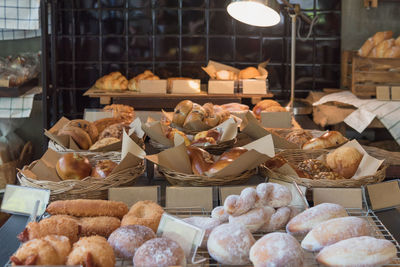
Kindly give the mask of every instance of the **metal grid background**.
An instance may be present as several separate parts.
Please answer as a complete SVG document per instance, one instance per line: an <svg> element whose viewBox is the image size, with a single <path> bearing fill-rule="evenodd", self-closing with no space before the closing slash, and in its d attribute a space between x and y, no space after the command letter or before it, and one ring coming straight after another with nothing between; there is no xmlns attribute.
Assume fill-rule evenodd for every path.
<svg viewBox="0 0 400 267"><path fill-rule="evenodd" d="M200 67L206 65L209 59L215 60L241 68L256 64L269 58L270 88L280 98L287 98L290 86L290 23L286 11L281 11L281 23L273 27L265 28L252 27L236 21L228 16L225 8L229 1L224 0L41 0L44 5L42 13L42 25L46 25L47 13L51 9L51 29L49 33L44 33L44 45L47 50L44 70L48 76L43 79L48 82L47 91L47 116L44 121L48 125L53 124L63 115L73 119L82 116L84 107L99 107L98 99L91 99L81 96L99 77L117 69L130 78L146 69L151 69L160 77L177 76L200 77L204 83L208 78ZM340 64L340 0L311 0L301 1L295 0L290 3L300 3L305 13L311 17L318 15L319 19L310 39L305 42L297 41L296 74L296 92L303 97L307 91L329 87L339 86ZM303 24L301 33L305 35L309 26Z"/></svg>

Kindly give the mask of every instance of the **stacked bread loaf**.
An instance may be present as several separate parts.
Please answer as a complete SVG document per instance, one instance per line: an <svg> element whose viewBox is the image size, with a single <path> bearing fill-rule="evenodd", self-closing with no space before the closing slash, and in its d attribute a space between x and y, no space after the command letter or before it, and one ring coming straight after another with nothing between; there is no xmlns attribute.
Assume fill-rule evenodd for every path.
<svg viewBox="0 0 400 267"><path fill-rule="evenodd" d="M368 39L358 51L359 55L364 57L385 58L400 58L400 36L396 39L392 38L394 32L390 31L386 31L382 32L378 32L373 36Z"/></svg>

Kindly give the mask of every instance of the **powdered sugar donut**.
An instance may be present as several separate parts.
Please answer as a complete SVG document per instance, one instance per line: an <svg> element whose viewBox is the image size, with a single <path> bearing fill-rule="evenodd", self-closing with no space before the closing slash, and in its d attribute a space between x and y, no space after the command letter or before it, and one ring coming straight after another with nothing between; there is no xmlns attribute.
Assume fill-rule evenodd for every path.
<svg viewBox="0 0 400 267"><path fill-rule="evenodd" d="M292 206L288 206L289 209L290 207L291 212L289 217L289 221L290 220L294 217L301 213L301 210L299 208Z"/></svg>
<svg viewBox="0 0 400 267"><path fill-rule="evenodd" d="M149 228L145 226L139 225L127 225L129 226L124 226L117 229L110 235L108 239L108 243L112 246L117 257L126 258L132 258L135 254L136 250L145 242L156 237L155 233Z"/></svg>
<svg viewBox="0 0 400 267"><path fill-rule="evenodd" d="M214 218L219 219L221 222L222 223L228 222L229 218L229 214L226 213L224 208L223 206L219 206L215 208L214 208L211 213L211 217Z"/></svg>
<svg viewBox="0 0 400 267"><path fill-rule="evenodd" d="M267 206L267 204L268 198L274 188L275 187L271 184L273 183L261 183L256 187L256 191L258 198L258 199L255 205L256 207L260 207Z"/></svg>
<svg viewBox="0 0 400 267"><path fill-rule="evenodd" d="M160 267L175 266L186 266L186 260L185 255L183 250L178 243L168 238L155 238L145 242L136 252L133 258L133 263L135 267L141 267L156 266Z"/></svg>
<svg viewBox="0 0 400 267"><path fill-rule="evenodd" d="M238 216L245 213L254 207L257 200L257 194L255 189L250 187L242 190L240 196L235 195L231 195L226 198L224 204L224 208L227 213L234 216Z"/></svg>
<svg viewBox="0 0 400 267"><path fill-rule="evenodd" d="M267 196L266 201L266 205L269 206L276 208L287 206L291 203L292 199L292 196L290 190L285 186L275 183L268 183L273 188Z"/></svg>
<svg viewBox="0 0 400 267"><path fill-rule="evenodd" d="M250 249L255 242L255 240L251 233L245 227L241 225L231 224L222 224L214 229L211 233L208 240L207 245L208 251L211 257L217 261L222 264L238 265L249 264L249 253Z"/></svg>
<svg viewBox="0 0 400 267"><path fill-rule="evenodd" d="M205 230L205 232L201 247L205 248L206 247L208 238L212 230L216 227L222 223L220 220L213 218L205 217L195 216L193 217L189 217L182 220L190 224Z"/></svg>
<svg viewBox="0 0 400 267"><path fill-rule="evenodd" d="M280 209L279 207L271 217L269 221L263 225L260 229L262 231L268 232L272 232L281 229L285 227L289 219L291 211L289 207L281 207Z"/></svg>
<svg viewBox="0 0 400 267"><path fill-rule="evenodd" d="M257 267L266 266L271 266L294 267L303 266L304 257L303 252L300 245L296 239L290 235L285 233L271 233L264 236L255 243L252 247L250 251L250 259L253 264Z"/></svg>
<svg viewBox="0 0 400 267"><path fill-rule="evenodd" d="M239 216L229 216L229 223L238 224L240 224L244 226L252 233L256 232L265 222L269 220L269 218L270 214L265 211L264 208L255 208L246 213Z"/></svg>

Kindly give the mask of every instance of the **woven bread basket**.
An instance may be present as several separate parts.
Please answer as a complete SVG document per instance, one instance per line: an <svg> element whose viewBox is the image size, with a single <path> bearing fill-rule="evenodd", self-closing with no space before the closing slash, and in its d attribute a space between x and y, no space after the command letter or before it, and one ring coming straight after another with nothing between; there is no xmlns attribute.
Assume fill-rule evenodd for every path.
<svg viewBox="0 0 400 267"><path fill-rule="evenodd" d="M178 186L210 186L233 185L237 185L245 183L252 176L257 173L257 169L248 170L244 172L239 175L234 176L214 177L202 176L191 174L187 174L165 169L160 167L159 170L160 174L164 175L167 180L173 185Z"/></svg>
<svg viewBox="0 0 400 267"><path fill-rule="evenodd" d="M117 187L123 185L129 185L133 184L134 180L144 173L144 162L142 161L139 165L128 168L112 174L105 178L101 178L87 177L82 180L66 180L57 182L45 180L39 180L28 177L20 171L18 172L17 177L21 185L31 187L50 190L51 192L50 198L52 201L66 199L76 199L80 198L87 199L107 199L107 190L112 187ZM79 152L80 155L87 157L92 165L93 166L100 160L108 159L118 163L120 162L121 152L115 152L98 153L89 152ZM29 165L25 166L22 170L31 170L37 162L36 160Z"/></svg>
<svg viewBox="0 0 400 267"><path fill-rule="evenodd" d="M266 167L263 163L259 168L259 172L262 177L264 177L282 180L290 183L294 181L298 184L305 186L309 188L314 187L359 187L363 185L380 182L384 180L386 174L387 164L382 164L376 173L372 175L360 177L356 179L326 180L328 179L314 179L302 178L289 175L282 174L271 170ZM285 150L279 153L278 156L282 156L284 158L290 163L296 166L304 160L309 159L316 159L322 155L326 155L330 150L311 150L291 149L289 150Z"/></svg>
<svg viewBox="0 0 400 267"><path fill-rule="evenodd" d="M219 143L215 145L203 146L195 146L205 150L210 153L215 155L219 155L223 153L229 149L233 147L237 140L235 137L234 139ZM171 148L169 147L164 145L152 139L149 139L149 143L156 149L160 151L161 151Z"/></svg>

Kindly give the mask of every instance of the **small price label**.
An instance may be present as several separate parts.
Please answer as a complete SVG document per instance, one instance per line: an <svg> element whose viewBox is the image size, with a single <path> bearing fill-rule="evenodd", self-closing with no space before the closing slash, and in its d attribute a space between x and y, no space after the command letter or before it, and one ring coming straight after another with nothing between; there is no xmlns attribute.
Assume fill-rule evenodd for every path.
<svg viewBox="0 0 400 267"><path fill-rule="evenodd" d="M8 213L14 214L31 215L35 210L35 206L38 200L39 202L36 215L39 216L43 214L49 201L50 195L50 190L27 187L12 185L7 185L5 191L1 207L1 211Z"/></svg>

